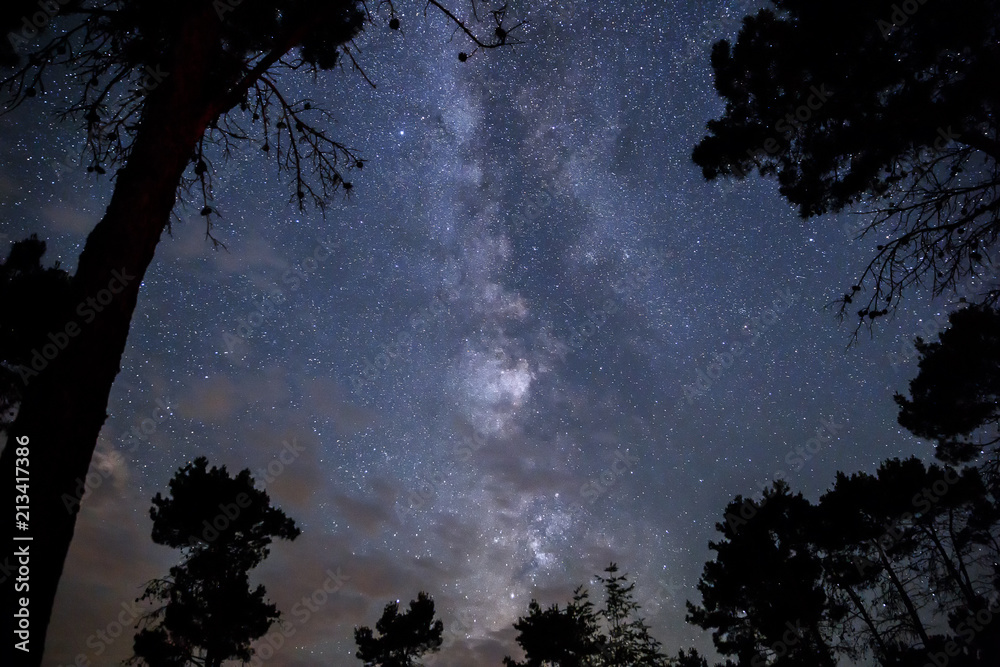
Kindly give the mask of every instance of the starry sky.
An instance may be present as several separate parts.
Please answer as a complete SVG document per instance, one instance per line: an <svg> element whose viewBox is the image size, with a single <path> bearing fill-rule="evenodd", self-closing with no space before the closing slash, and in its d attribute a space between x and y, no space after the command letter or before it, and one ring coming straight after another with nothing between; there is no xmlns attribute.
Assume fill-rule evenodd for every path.
<svg viewBox="0 0 1000 667"><path fill-rule="evenodd" d="M545 605L566 600L612 560L632 577L654 634L671 653L689 645L711 653L710 637L682 621L724 507L735 494L753 494L778 475L813 499L832 483L835 471L873 470L884 458L933 452L896 425L893 398L916 372L916 361L899 357L907 341L941 323L947 300L911 293L898 313L848 350L854 325L826 307L860 275L877 239L854 240L859 214L800 221L770 180L706 183L689 157L708 120L722 114L707 58L712 41L737 34L740 20L763 4L744 1L592 2L514 2L510 11L531 21L516 33L523 45L456 58L469 44L419 3L400 3L402 30L371 29L360 39L360 61L376 90L349 68L320 77L282 80L290 95L330 109L330 132L368 161L322 215L290 206L287 178L252 145L216 166L217 250L205 238L198 200L180 207L145 279L58 596L47 644L46 665L113 664L131 653L130 602L179 555L150 541L149 502L178 468L199 455L234 472L247 467L303 532L295 542L277 544L255 576L293 628L264 663L277 666L357 665L351 629L374 624L386 602L430 591L446 630L438 666L497 665L506 653L518 655L511 625L534 596ZM0 120L2 248L34 231L49 241L48 259L70 269L109 199L110 183L79 167L80 128L54 119L59 95L46 95Z"/></svg>

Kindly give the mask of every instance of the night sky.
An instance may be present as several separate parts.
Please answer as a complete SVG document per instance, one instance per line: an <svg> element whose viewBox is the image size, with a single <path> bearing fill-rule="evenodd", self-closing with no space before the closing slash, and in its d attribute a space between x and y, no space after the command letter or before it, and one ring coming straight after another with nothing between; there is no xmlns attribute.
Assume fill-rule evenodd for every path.
<svg viewBox="0 0 1000 667"><path fill-rule="evenodd" d="M813 500L832 482L836 471L873 471L883 458L916 454L929 460L933 449L898 428L893 397L916 372L915 360L896 359L905 342L941 321L946 304L921 291L909 294L898 314L848 350L855 319L839 323L829 304L853 284L878 240L853 241L856 213L801 221L768 179L708 184L689 158L709 119L722 114L707 58L712 41L735 36L741 20L762 2L516 3L532 24L514 33L525 45L456 57L471 46L422 3L401 3L402 32L371 28L360 40L360 62L377 89L349 68L319 77L283 78L288 94L331 110L330 132L368 161L322 215L290 206L288 181L254 144L215 166L218 252L206 238L197 198L182 206L146 277L98 447L47 640L46 665L112 664L132 654L131 603L149 578L165 574L180 554L150 541L149 503L179 467L201 454L234 473L247 466L303 532L296 541L279 543L255 574L294 629L266 664L278 666L358 665L351 629L374 624L386 602L430 592L447 631L437 665L498 665L505 654L519 655L511 625L535 596L542 604L561 603L613 560L632 577L654 633L671 654L690 645L712 654L709 635L682 621L723 509L736 494L753 494L779 474ZM63 98L58 87L0 122L2 250L33 231L50 242L47 258L70 270L109 199L110 182L77 166L84 133L54 115Z"/></svg>

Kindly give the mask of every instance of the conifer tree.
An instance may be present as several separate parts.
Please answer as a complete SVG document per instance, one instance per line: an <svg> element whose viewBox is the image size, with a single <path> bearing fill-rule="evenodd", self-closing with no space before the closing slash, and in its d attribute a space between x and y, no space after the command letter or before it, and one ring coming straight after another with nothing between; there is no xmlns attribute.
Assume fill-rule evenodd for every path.
<svg viewBox="0 0 1000 667"><path fill-rule="evenodd" d="M231 478L225 466L208 468L205 456L179 469L170 482L170 496L155 495L151 510L153 542L182 550L184 560L170 569L168 576L149 582L139 600L151 600L160 604L141 619L130 663L152 667L190 665L218 667L228 659L250 660L254 653L250 642L264 635L280 615L275 605L267 602L263 584L251 590L247 572L267 557L273 538L293 540L301 533L293 520L271 505L267 492L256 488L248 468Z"/></svg>
<svg viewBox="0 0 1000 667"><path fill-rule="evenodd" d="M443 625L441 620L434 621L434 601L426 592L420 591L416 600L411 600L408 611L399 614L398 601L387 604L376 626L377 638L368 626L355 627L354 635L358 649L356 657L362 660L364 667L415 667L424 654L438 651L442 643Z"/></svg>

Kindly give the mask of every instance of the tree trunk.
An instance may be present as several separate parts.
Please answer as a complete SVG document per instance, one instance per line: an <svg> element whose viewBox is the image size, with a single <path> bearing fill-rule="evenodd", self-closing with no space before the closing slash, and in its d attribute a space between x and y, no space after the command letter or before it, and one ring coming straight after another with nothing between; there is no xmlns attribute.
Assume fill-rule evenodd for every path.
<svg viewBox="0 0 1000 667"><path fill-rule="evenodd" d="M913 632L919 636L922 642L923 647L929 646L929 638L923 623L919 616L919 614L908 593L896 574L888 558L880 544L875 539L874 543L880 558L880 560L894 588L900 597L908 615Z"/></svg>
<svg viewBox="0 0 1000 667"><path fill-rule="evenodd" d="M929 526L921 526L921 530L930 538L949 576L955 583L958 588L958 592L965 601L966 606L976 612L980 606L980 600L971 587L967 587L960 573L948 554L945 547L937 535L933 525ZM958 560L961 561L961 555L958 551L958 547L952 542ZM929 559L933 562L933 556Z"/></svg>
<svg viewBox="0 0 1000 667"><path fill-rule="evenodd" d="M889 652L881 633L878 630L872 618L865 607L863 602L854 590L848 585L837 585L846 592L860 615L872 636L877 648L877 658L882 666L887 664Z"/></svg>
<svg viewBox="0 0 1000 667"><path fill-rule="evenodd" d="M8 508L17 505L14 486L17 438L29 438L29 463L18 466L28 471L30 506L29 529L15 531L32 541L5 540L3 557L26 545L29 553L30 587L16 591L18 559L11 557L0 571L6 601L3 624L5 641L16 641L17 619L5 611L20 598L28 598L30 640L27 653L14 649L14 664L36 666L41 664L45 637L58 584L74 530L79 503L96 442L105 419L110 389L118 372L140 286L173 207L180 178L208 124L219 110L212 110L208 67L218 47L218 25L210 6L207 13L190 17L165 68L167 77L146 98L139 127L125 166L117 173L114 191L104 217L89 235L73 280L79 306L67 319L79 325L79 331L38 376L29 380L19 414L10 430L10 439L0 459ZM3 522L10 527L14 516Z"/></svg>
<svg viewBox="0 0 1000 667"><path fill-rule="evenodd" d="M957 565L968 591L974 591L974 587L966 565L962 556L962 552L959 541L955 534L954 519L954 508L949 508L949 518L948 525L949 535L954 552L955 552Z"/></svg>

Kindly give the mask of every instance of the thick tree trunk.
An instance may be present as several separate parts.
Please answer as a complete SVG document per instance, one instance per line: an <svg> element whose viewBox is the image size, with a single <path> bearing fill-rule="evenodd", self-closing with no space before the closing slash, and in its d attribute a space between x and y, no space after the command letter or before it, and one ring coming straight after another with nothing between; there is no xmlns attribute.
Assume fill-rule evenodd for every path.
<svg viewBox="0 0 1000 667"><path fill-rule="evenodd" d="M67 316L80 330L37 377L30 379L17 419L10 430L10 439L0 458L6 509L23 503L14 487L15 466L27 471L29 506L28 529L14 531L14 515L3 521L19 536L30 536L31 541L5 540L0 557L0 573L4 595L3 636L8 645L20 641L12 608L27 597L30 635L27 653L15 649L12 664L37 666L41 663L46 632L58 584L73 533L81 494L99 433L106 418L109 393L118 372L140 286L175 202L179 180L209 122L218 112L210 104L207 66L218 46L217 22L204 14L189 21L170 62L165 64L166 78L147 97L139 129L126 165L118 173L111 201L104 216L87 239L73 283L81 306ZM19 575L15 549L28 549L29 582ZM27 462L16 462L17 438L29 438Z"/></svg>

